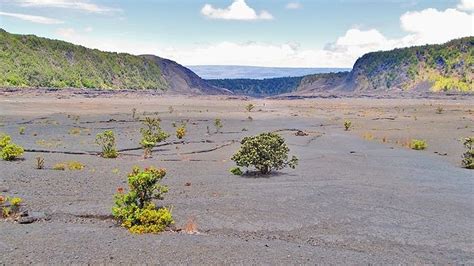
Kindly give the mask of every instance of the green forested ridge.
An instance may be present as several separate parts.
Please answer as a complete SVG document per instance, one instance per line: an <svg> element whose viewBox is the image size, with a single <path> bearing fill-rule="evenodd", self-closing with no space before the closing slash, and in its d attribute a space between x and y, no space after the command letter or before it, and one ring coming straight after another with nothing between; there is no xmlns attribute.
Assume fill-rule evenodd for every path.
<svg viewBox="0 0 474 266"><path fill-rule="evenodd" d="M377 52L369 53L360 58L356 63L351 74L356 89L376 90L383 89L399 88L409 90L416 87L423 82L430 82L432 91L474 91L474 37L465 37L467 38L456 39L444 44L436 45L428 45L397 49L389 51Z"/></svg>
<svg viewBox="0 0 474 266"><path fill-rule="evenodd" d="M103 52L96 49L91 49L61 41L47 39L29 35L21 35L11 34L0 28L0 86L7 87L48 87L63 88L67 87L80 88L123 89L166 89L167 85L158 65L146 58L122 53Z"/></svg>
<svg viewBox="0 0 474 266"><path fill-rule="evenodd" d="M303 77L284 77L280 78L273 78L258 80L260 79L221 79L205 80L210 84L221 88L225 88L231 91L236 94L241 94L259 97L264 96L271 96L289 92L294 91L298 86L302 78Z"/></svg>

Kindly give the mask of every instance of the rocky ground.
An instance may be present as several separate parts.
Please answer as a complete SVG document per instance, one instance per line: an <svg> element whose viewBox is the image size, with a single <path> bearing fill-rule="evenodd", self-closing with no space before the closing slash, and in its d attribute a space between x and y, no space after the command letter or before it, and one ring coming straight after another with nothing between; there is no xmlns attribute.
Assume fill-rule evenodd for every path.
<svg viewBox="0 0 474 266"><path fill-rule="evenodd" d="M207 98L166 97L149 95L96 95L92 98L79 94L61 94L23 95L4 93L0 98L0 131L10 134L14 141L27 149L24 159L12 162L0 161L0 194L22 197L31 216L38 220L29 225L0 220L0 264L44 263L49 264L75 263L252 264L394 264L404 263L474 264L474 172L459 167L463 149L460 139L474 134L474 99L449 100L365 99L256 100L249 101L219 97ZM191 219L196 224L198 233L168 232L158 235L133 235L117 225L110 215L114 194L118 187L126 187L126 175L134 165L164 167L169 172L164 182L171 189L161 205L172 206L177 228L183 228ZM299 156L300 164L295 170L288 169L264 178L236 177L227 172L234 165L229 159L238 148L240 139L265 131L277 131L285 137L293 154ZM182 143L173 136L155 149L153 158L144 160L138 147L140 122L132 118L132 108L137 108L137 116L160 116L165 131L174 132L173 122L187 121L188 134ZM118 136L118 148L124 150L118 159L103 159L94 154L101 149L94 144L95 134L106 129L113 129ZM78 161L86 166L80 171L58 171L51 169L55 163ZM424 151L411 151L406 143L413 138L425 139L430 147ZM221 133L215 133L214 118L221 118L224 126ZM36 170L35 165L38 155L45 159L45 170ZM245 112L244 105L252 102L257 106L251 113ZM354 128L344 132L344 120L351 120ZM308 136L295 136L296 129L306 132ZM25 135L19 135L19 127L25 127Z"/></svg>

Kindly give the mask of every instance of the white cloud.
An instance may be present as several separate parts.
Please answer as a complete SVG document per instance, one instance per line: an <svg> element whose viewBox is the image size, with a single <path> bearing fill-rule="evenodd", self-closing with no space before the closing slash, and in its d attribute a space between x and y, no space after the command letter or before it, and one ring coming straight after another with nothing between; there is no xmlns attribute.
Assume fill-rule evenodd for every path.
<svg viewBox="0 0 474 266"><path fill-rule="evenodd" d="M75 29L71 28L60 28L56 30L56 34L65 39L69 39L73 38L76 34L76 33Z"/></svg>
<svg viewBox="0 0 474 266"><path fill-rule="evenodd" d="M201 13L205 16L212 19L235 20L272 20L273 16L267 11L263 10L258 13L245 2L245 0L234 0L234 2L228 7L224 9L219 8L215 8L211 5L207 4L201 9Z"/></svg>
<svg viewBox="0 0 474 266"><path fill-rule="evenodd" d="M41 16L32 15L17 13L0 12L0 16L12 17L15 18L35 23L42 24L60 24L64 23L63 21L52 18L45 17Z"/></svg>
<svg viewBox="0 0 474 266"><path fill-rule="evenodd" d="M125 52L136 54L154 54L171 59L186 65L200 65L204 64L225 65L283 66L292 67L352 67L357 58L368 52L419 45L443 43L452 39L474 35L472 23L474 14L454 9L447 9L443 11L432 9L426 9L421 11L407 12L400 17L400 25L405 35L398 38L389 38L377 29L367 29L353 28L349 29L342 35L324 47L304 47L296 43L279 43L247 42L241 43L225 41L188 47L167 47L161 46L155 42L143 42L131 39L101 37L100 39L90 37L85 31L78 35L74 31L63 29L57 32L58 36L68 41L90 47L108 51Z"/></svg>
<svg viewBox="0 0 474 266"><path fill-rule="evenodd" d="M290 2L284 7L287 9L301 9L302 7L302 5L298 2Z"/></svg>
<svg viewBox="0 0 474 266"><path fill-rule="evenodd" d="M121 10L119 9L102 6L97 5L86 0L14 0L24 7L50 7L57 8L72 9L79 10L91 13L109 13L119 11Z"/></svg>
<svg viewBox="0 0 474 266"><path fill-rule="evenodd" d="M452 39L467 36L474 35L474 15L454 9L448 9L444 11L440 11L430 8L421 11L409 12L405 13L400 19L402 29L413 34L415 44L436 43L445 42Z"/></svg>
<svg viewBox="0 0 474 266"><path fill-rule="evenodd" d="M474 12L474 0L461 0L461 3L456 7L460 10L462 10Z"/></svg>

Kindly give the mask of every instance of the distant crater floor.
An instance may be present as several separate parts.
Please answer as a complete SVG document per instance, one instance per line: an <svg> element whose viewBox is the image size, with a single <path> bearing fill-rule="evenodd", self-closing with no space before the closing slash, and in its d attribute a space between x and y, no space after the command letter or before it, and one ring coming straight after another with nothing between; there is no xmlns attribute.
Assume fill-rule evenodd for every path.
<svg viewBox="0 0 474 266"><path fill-rule="evenodd" d="M474 264L474 172L459 167L463 149L460 139L474 134L474 99L450 100L364 99L260 100L247 101L216 97L135 97L115 95L108 97L87 98L75 95L63 95L59 97L4 95L0 97L0 131L10 134L15 142L28 149L24 160L12 162L0 161L0 194L22 197L29 211L48 217L31 224L0 222L0 264L43 263L47 264L78 263L247 264ZM183 227L191 218L197 224L198 234L166 232L159 235L132 235L115 223L109 216L117 187L126 187L126 175L134 165L164 167L169 172L163 183L169 186L170 191L160 205L172 206L177 227ZM293 154L299 156L300 164L295 170L287 169L266 178L249 178L232 176L228 170L234 165L229 159L238 148L241 138L265 131L277 131L285 137ZM159 116L166 131L174 133L173 122L187 121L188 134L182 143L173 136L155 150L153 158L144 160L138 147L140 122L132 119L132 108L136 108L138 116ZM110 160L93 155L101 149L94 144L95 135L106 129L113 129L117 135L118 148L124 150L119 158ZM81 161L86 167L81 171L55 171L51 169L54 164L66 161ZM411 151L406 144L412 138L425 139L429 145L426 151ZM45 170L35 170L36 156L45 157ZM221 118L224 126L221 133L214 133L214 118ZM343 120L352 120L353 129L344 131ZM250 113L243 107L250 102L257 107ZM25 127L25 135L19 135L19 127ZM306 133L296 137L297 129Z"/></svg>

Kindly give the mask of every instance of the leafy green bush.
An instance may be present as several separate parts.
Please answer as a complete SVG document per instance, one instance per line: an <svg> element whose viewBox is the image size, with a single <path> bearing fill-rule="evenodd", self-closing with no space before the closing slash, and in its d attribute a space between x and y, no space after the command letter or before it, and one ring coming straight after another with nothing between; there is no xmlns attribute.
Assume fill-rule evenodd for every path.
<svg viewBox="0 0 474 266"><path fill-rule="evenodd" d="M26 127L19 127L19 133L20 135L24 135L25 133Z"/></svg>
<svg viewBox="0 0 474 266"><path fill-rule="evenodd" d="M22 156L24 152L24 149L20 146L13 143L10 143L3 147L0 154L3 160L10 161L14 160Z"/></svg>
<svg viewBox="0 0 474 266"><path fill-rule="evenodd" d="M144 127L140 129L141 135L142 133L142 138L140 142L145 151L145 157L151 156L152 150L158 143L163 141L167 139L169 135L161 129L160 122L161 120L158 118L154 118L146 117L143 123Z"/></svg>
<svg viewBox="0 0 474 266"><path fill-rule="evenodd" d="M464 145L466 149L467 149L463 155L463 157L462 164L464 168L470 169L474 169L474 137L468 137L470 138L465 138L463 145Z"/></svg>
<svg viewBox="0 0 474 266"><path fill-rule="evenodd" d="M96 143L102 147L102 157L107 158L115 158L119 155L116 149L116 139L113 131L111 130L107 130L103 132L96 135Z"/></svg>
<svg viewBox="0 0 474 266"><path fill-rule="evenodd" d="M118 219L122 226L126 228L133 233L157 233L161 232L174 223L171 212L168 208L164 208L157 209L152 200L157 199L162 200L165 193L168 193L168 188L159 183L165 176L167 172L163 169L147 168L142 171L136 166L128 177L128 183L130 191L125 194L121 188L115 196L115 205L112 209L112 213L116 219Z"/></svg>
<svg viewBox="0 0 474 266"><path fill-rule="evenodd" d="M289 149L284 140L281 136L275 133L263 133L259 135L250 137L246 137L242 140L240 149L237 153L233 155L231 159L236 162L237 166L244 167L248 167L252 166L258 170L263 175L268 174L274 170L279 170L286 167L295 168L298 163L298 159L294 156L289 160L288 157Z"/></svg>
<svg viewBox="0 0 474 266"><path fill-rule="evenodd" d="M425 140L421 140L413 139L410 144L410 148L414 150L425 150L428 146Z"/></svg>

